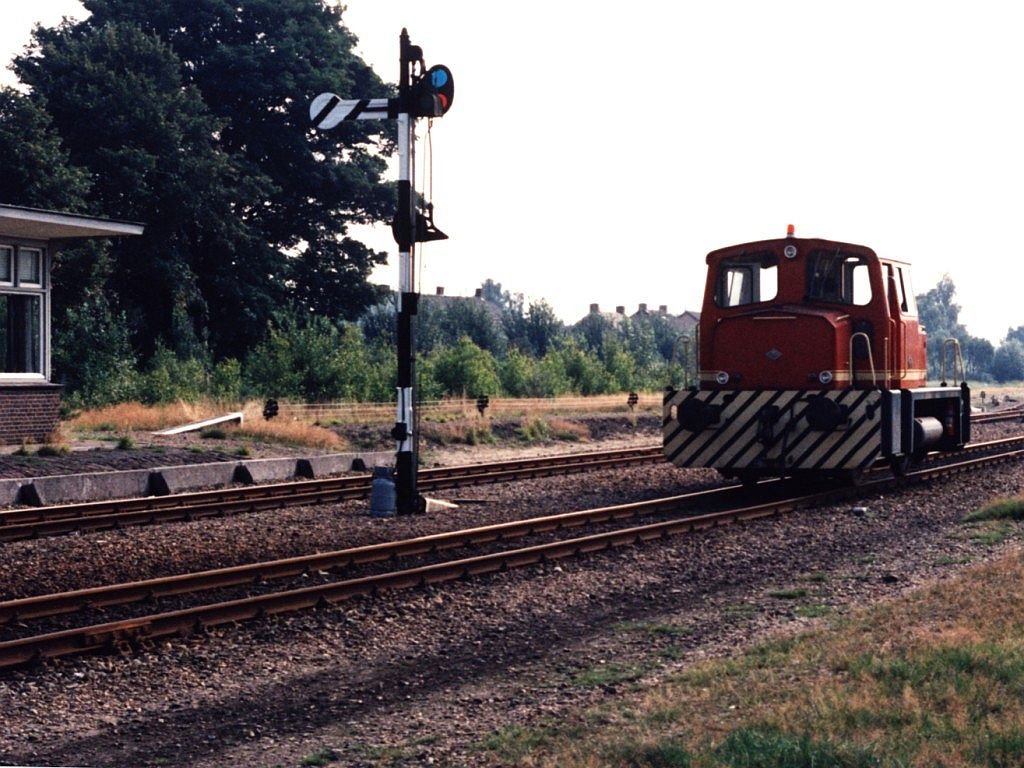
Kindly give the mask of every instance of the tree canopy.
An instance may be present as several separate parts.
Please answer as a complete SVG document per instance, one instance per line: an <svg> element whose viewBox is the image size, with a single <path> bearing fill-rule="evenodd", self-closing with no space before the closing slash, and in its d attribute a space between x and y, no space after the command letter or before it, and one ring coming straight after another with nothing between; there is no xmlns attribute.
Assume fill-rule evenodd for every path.
<svg viewBox="0 0 1024 768"><path fill-rule="evenodd" d="M346 96L387 93L388 89L353 51L356 39L341 23L341 11L318 0L83 0L90 15L85 21L35 30L32 47L15 61L15 73L30 89L30 102L47 114L73 168L84 169L92 183L89 213L145 222L146 235L114 244L109 282L127 312L137 346L147 355L161 338L183 356L208 348L217 356L239 355L261 339L272 314L285 302L332 319L354 319L380 296L368 280L372 268L386 258L347 235L351 225L389 220L394 206L393 188L381 180L393 142L384 124L362 121L315 133L309 126L308 103L325 89Z"/></svg>

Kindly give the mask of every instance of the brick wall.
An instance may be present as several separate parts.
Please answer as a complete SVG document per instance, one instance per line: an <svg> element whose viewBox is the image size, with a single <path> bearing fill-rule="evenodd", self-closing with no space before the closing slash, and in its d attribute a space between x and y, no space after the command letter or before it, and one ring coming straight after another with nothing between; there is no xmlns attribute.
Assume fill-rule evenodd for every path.
<svg viewBox="0 0 1024 768"><path fill-rule="evenodd" d="M46 442L58 427L61 386L52 384L0 384L0 445L17 445L25 441L40 443Z"/></svg>

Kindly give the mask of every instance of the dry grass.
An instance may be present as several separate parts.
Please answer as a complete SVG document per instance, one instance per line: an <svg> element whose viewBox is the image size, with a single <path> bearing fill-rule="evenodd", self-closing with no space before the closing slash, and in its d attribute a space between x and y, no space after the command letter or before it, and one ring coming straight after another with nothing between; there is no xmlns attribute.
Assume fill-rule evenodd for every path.
<svg viewBox="0 0 1024 768"><path fill-rule="evenodd" d="M347 442L331 430L301 421L280 417L267 421L262 417L262 403L251 402L239 407L229 407L213 403L179 403L149 406L138 403L126 403L80 413L65 426L69 431L78 433L107 432L127 436L137 432L150 432L203 420L234 411L241 411L243 415L242 425L221 427L227 438L255 440L344 451L348 446Z"/></svg>
<svg viewBox="0 0 1024 768"><path fill-rule="evenodd" d="M701 665L628 702L580 716L581 724L560 726L556 732L518 734L514 742L543 745L518 756L515 764L572 768L599 766L691 766L695 768L811 766L943 766L947 768L1024 765L1024 598L1018 586L1024 579L1024 559L1018 554L992 564L976 567L944 583L836 623L827 629L764 645L741 657ZM507 755L517 748L513 743L497 749Z"/></svg>
<svg viewBox="0 0 1024 768"><path fill-rule="evenodd" d="M243 420L240 425L226 429L227 434L250 438L258 440L335 450L344 450L349 447L347 441L331 430L317 425L277 417L268 421L262 417L262 403L247 403L243 410Z"/></svg>
<svg viewBox="0 0 1024 768"><path fill-rule="evenodd" d="M439 422L429 422L425 421L420 424L421 436L427 440L442 445L460 444L475 445L487 444L496 442L492 432L489 420L477 418L470 418Z"/></svg>
<svg viewBox="0 0 1024 768"><path fill-rule="evenodd" d="M574 442L583 441L590 437L590 433L586 426L575 423L567 419L556 417L543 417L535 415L524 420L518 430L521 439L528 442L545 442L551 440L558 440Z"/></svg>
<svg viewBox="0 0 1024 768"><path fill-rule="evenodd" d="M567 419L553 417L546 419L552 435L555 439L574 442L585 441L591 437L589 429L585 425L577 423Z"/></svg>
<svg viewBox="0 0 1024 768"><path fill-rule="evenodd" d="M659 413L661 408L662 393L639 393L639 402L634 411L628 410L626 394L591 396L571 396L552 398L515 398L491 397L486 413L487 417L504 419L576 415L611 414L635 415L639 413ZM312 404L286 402L280 402L281 415L311 422L349 424L372 424L393 422L395 414L395 403L369 403L347 402ZM421 401L415 405L422 423L433 422L442 423L453 420L479 418L475 398L451 398L438 401Z"/></svg>
<svg viewBox="0 0 1024 768"><path fill-rule="evenodd" d="M224 408L210 403L200 403L196 404L181 402L163 405L146 405L136 402L130 402L80 412L67 424L70 429L77 432L91 431L124 434L134 431L154 431L213 417L225 413Z"/></svg>

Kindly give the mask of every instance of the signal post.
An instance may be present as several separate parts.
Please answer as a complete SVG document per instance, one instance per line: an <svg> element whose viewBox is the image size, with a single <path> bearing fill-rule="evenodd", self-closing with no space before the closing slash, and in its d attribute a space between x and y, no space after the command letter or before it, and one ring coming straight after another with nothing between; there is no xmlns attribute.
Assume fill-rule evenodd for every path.
<svg viewBox="0 0 1024 768"><path fill-rule="evenodd" d="M418 433L415 409L415 325L419 296L415 283L415 243L448 238L433 225L431 206L420 212L412 179L416 117L440 117L446 113L453 101L453 77L447 67L439 64L426 69L421 48L410 43L407 31L403 29L400 36L400 66L399 93L396 99L367 99L345 100L331 93L319 94L310 105L310 117L315 127L327 130L346 120L363 119L397 119L399 159L398 200L397 213L392 228L399 250L399 302L397 318L398 359L396 421L391 433L397 443L395 473L396 508L399 515L425 511L425 501L419 494L417 484L418 452Z"/></svg>

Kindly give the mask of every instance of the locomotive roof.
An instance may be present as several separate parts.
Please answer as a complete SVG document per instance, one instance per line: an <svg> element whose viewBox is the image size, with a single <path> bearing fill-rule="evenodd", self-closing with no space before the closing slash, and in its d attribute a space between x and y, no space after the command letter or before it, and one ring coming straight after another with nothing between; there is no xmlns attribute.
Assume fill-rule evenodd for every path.
<svg viewBox="0 0 1024 768"><path fill-rule="evenodd" d="M711 264L722 259L760 250L773 250L788 244L796 245L801 252L820 249L828 250L835 249L854 252L875 260L879 258L873 249L862 245L830 240L819 238L801 238L790 236L779 238L750 242L723 247L709 252L706 258L706 263ZM901 264L909 264L904 260L886 258L884 261Z"/></svg>

